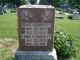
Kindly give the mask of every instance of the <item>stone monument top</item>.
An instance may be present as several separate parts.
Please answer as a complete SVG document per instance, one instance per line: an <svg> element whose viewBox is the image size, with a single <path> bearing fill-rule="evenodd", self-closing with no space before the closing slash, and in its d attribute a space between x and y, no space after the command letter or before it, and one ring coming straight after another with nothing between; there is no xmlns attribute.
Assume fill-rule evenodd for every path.
<svg viewBox="0 0 80 60"><path fill-rule="evenodd" d="M53 6L49 5L23 5L18 8L55 8Z"/></svg>

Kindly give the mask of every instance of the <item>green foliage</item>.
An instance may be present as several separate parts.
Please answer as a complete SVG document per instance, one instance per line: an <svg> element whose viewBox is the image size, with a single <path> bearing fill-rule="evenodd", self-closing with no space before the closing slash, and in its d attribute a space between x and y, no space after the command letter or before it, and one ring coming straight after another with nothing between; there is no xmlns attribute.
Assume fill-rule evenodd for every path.
<svg viewBox="0 0 80 60"><path fill-rule="evenodd" d="M2 6L3 6L8 3L9 4L13 4L15 7L15 4L18 8L21 4L22 5L26 3L25 0L0 0L0 4L2 4Z"/></svg>
<svg viewBox="0 0 80 60"><path fill-rule="evenodd" d="M7 0L0 0L0 4L3 6L6 4Z"/></svg>
<svg viewBox="0 0 80 60"><path fill-rule="evenodd" d="M59 7L61 3L61 0L40 0L40 4L47 5L52 5L56 7Z"/></svg>
<svg viewBox="0 0 80 60"><path fill-rule="evenodd" d="M22 5L26 3L25 0L8 0L8 3L10 3L17 6L18 8L21 4Z"/></svg>
<svg viewBox="0 0 80 60"><path fill-rule="evenodd" d="M79 9L80 5L80 0L69 0L69 4L71 8L75 8Z"/></svg>
<svg viewBox="0 0 80 60"><path fill-rule="evenodd" d="M60 32L56 32L55 34L55 38L54 41L55 39L54 44L58 54L58 56L60 56L64 58L68 58L74 55L75 55L75 45L73 41L72 36L69 34L67 34L63 32L58 31Z"/></svg>
<svg viewBox="0 0 80 60"><path fill-rule="evenodd" d="M40 0L40 4L45 5L49 5L49 4L48 0Z"/></svg>
<svg viewBox="0 0 80 60"><path fill-rule="evenodd" d="M70 15L69 14L68 19L72 19L73 17L74 16Z"/></svg>
<svg viewBox="0 0 80 60"><path fill-rule="evenodd" d="M40 4L47 5L52 5L56 7L60 7L61 5L65 0L40 0ZM76 7L76 4L79 8L80 4L80 0L68 0L69 6L69 7L74 8Z"/></svg>

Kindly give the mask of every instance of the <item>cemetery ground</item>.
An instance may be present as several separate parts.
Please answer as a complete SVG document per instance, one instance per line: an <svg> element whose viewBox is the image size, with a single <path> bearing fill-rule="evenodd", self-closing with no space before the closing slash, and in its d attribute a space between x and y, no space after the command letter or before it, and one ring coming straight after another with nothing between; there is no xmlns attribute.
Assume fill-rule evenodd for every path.
<svg viewBox="0 0 80 60"><path fill-rule="evenodd" d="M0 15L0 60L13 60L14 56L14 53L18 45L18 41L17 28L17 18L16 13L7 13L3 15ZM72 60L80 60L80 20L71 20L67 19L68 15L56 14L58 16L62 16L65 18L63 19L56 19L55 22L55 29L56 31L59 30L63 31L67 33L69 33L73 36L73 40L74 40L77 46L76 50L77 50L76 54L77 55L69 59Z"/></svg>

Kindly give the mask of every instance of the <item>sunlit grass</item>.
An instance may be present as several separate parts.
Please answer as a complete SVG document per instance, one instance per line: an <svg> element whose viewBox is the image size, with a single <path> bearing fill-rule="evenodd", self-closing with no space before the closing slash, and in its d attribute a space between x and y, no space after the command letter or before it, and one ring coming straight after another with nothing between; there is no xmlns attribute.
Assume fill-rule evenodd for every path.
<svg viewBox="0 0 80 60"><path fill-rule="evenodd" d="M0 37L3 38L1 37L6 37L17 38L17 20L16 13L7 13L3 15L0 15Z"/></svg>

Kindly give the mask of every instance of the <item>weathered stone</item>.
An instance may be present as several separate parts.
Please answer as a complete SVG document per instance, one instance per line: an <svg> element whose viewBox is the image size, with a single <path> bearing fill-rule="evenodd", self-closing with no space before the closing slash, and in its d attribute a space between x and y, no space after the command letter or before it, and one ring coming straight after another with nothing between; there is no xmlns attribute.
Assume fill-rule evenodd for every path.
<svg viewBox="0 0 80 60"><path fill-rule="evenodd" d="M78 20L80 20L80 16L78 11L74 10L76 11L74 11L72 17L73 15L73 19Z"/></svg>
<svg viewBox="0 0 80 60"><path fill-rule="evenodd" d="M53 49L54 45L53 46L54 36L54 26L55 12L55 8L51 6L45 5L23 5L25 6L21 6L19 7L17 13L18 11L18 28L19 42L19 49L23 51L27 51L25 50L30 51L49 51L50 50L51 51Z"/></svg>
<svg viewBox="0 0 80 60"><path fill-rule="evenodd" d="M57 60L56 50L54 49L51 51L21 51L17 50L15 57L16 57L15 60Z"/></svg>

